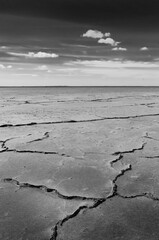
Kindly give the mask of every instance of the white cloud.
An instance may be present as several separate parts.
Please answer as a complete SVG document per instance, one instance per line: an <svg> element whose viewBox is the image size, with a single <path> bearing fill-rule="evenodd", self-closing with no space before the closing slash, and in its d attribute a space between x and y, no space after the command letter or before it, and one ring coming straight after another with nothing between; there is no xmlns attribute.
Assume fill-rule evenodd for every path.
<svg viewBox="0 0 159 240"><path fill-rule="evenodd" d="M91 30L91 29L89 30L81 36L91 38L98 39L98 43L102 43L107 44L113 46L113 47L117 46L119 46L117 45L121 43L114 40L114 39L110 37L111 35L111 33L110 32L102 33L101 31L95 30ZM117 50L121 50L125 51L122 49L123 48Z"/></svg>
<svg viewBox="0 0 159 240"><path fill-rule="evenodd" d="M147 51L149 49L147 47L143 47L139 49L142 51Z"/></svg>
<svg viewBox="0 0 159 240"><path fill-rule="evenodd" d="M10 69L12 68L12 65L8 65L7 68Z"/></svg>
<svg viewBox="0 0 159 240"><path fill-rule="evenodd" d="M89 30L81 36L90 38L99 39L103 37L105 35L103 33L97 30Z"/></svg>
<svg viewBox="0 0 159 240"><path fill-rule="evenodd" d="M2 64L0 64L0 69L11 69L12 67L12 65L8 65L6 66Z"/></svg>
<svg viewBox="0 0 159 240"><path fill-rule="evenodd" d="M114 39L110 38L102 39L104 38L100 39L99 38L98 43L102 43L107 44L112 46L116 46L121 42L116 42Z"/></svg>
<svg viewBox="0 0 159 240"><path fill-rule="evenodd" d="M103 35L106 37L110 37L112 35L110 34L112 33L108 32Z"/></svg>
<svg viewBox="0 0 159 240"><path fill-rule="evenodd" d="M39 52L35 53L34 52L24 53L20 53L8 52L8 54L15 56L23 56L27 58L56 58L60 56L54 53Z"/></svg>
<svg viewBox="0 0 159 240"><path fill-rule="evenodd" d="M127 51L127 48L120 47L116 47L111 50L115 51Z"/></svg>
<svg viewBox="0 0 159 240"><path fill-rule="evenodd" d="M0 64L0 69L5 69L6 67L2 64Z"/></svg>
<svg viewBox="0 0 159 240"><path fill-rule="evenodd" d="M53 53L40 52L36 53L30 52L29 55L30 57L37 58L56 58L59 56L57 54Z"/></svg>
<svg viewBox="0 0 159 240"><path fill-rule="evenodd" d="M102 33L101 31L95 30L90 30L92 29L89 30L81 36L90 38L99 39L100 39L104 37L110 37L111 35L111 33L110 32Z"/></svg>

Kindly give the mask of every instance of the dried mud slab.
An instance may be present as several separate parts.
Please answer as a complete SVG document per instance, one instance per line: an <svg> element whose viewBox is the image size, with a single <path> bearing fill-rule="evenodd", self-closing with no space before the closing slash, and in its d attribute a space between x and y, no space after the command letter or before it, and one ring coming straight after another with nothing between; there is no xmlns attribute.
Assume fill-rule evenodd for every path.
<svg viewBox="0 0 159 240"><path fill-rule="evenodd" d="M0 173L1 179L8 178L12 178L17 180L21 182L27 182L36 185L44 185L51 188L55 188L59 191L65 195L69 196L73 195L77 195L89 197L106 197L110 192L112 188L112 184L110 180L114 178L117 173L114 170L107 167L103 167L102 163L98 166L91 163L87 165L79 160L75 160L72 158L63 157L56 155L30 154L32 153L10 153L6 152L0 154Z"/></svg>
<svg viewBox="0 0 159 240"><path fill-rule="evenodd" d="M119 194L129 196L133 196L138 195L143 193L151 194L155 197L159 198L159 178L158 174L159 170L159 159L147 160L149 159L142 158L138 158L138 163L133 165L132 171L131 171L120 178L118 180L116 183L118 186L118 190Z"/></svg>
<svg viewBox="0 0 159 240"><path fill-rule="evenodd" d="M101 240L105 239L112 240L144 240L159 240L159 234L159 192L158 188L159 180L158 174L159 166L159 139L158 135L159 129L159 102L158 91L152 90L106 92L95 90L81 92L70 90L69 94L62 90L57 90L40 89L36 96L34 91L17 93L15 88L11 93L2 93L0 97L1 114L0 125L0 239L5 240L50 240Z"/></svg>
<svg viewBox="0 0 159 240"><path fill-rule="evenodd" d="M83 92L78 93L78 91L71 90L61 93L58 89L56 90L38 89L38 93L35 94L35 91L29 91L28 89L17 91L12 90L12 93L5 89L5 93L1 93L0 101L1 109L1 114L0 125L3 126L22 125L33 124L56 123L77 121L100 121L104 119L133 119L146 116L159 116L158 99L158 93L138 92L139 93L131 92L127 93L118 91L109 93L109 92L98 93L91 90L90 94Z"/></svg>
<svg viewBox="0 0 159 240"><path fill-rule="evenodd" d="M6 240L9 239L15 240L19 239L40 240L47 240L51 238L53 232L53 228L56 223L60 220L64 218L68 215L73 213L76 209L83 205L88 203L83 201L77 200L68 201L65 199L61 199L54 194L44 192L40 189L36 189L28 186L20 188L16 185L16 181L12 181L8 179L8 180L0 183L0 239Z"/></svg>
<svg viewBox="0 0 159 240"><path fill-rule="evenodd" d="M124 174L125 175L117 179L116 183L118 187L118 193L125 196L133 196L141 194L148 194L152 195L157 198L159 198L159 188L158 190L159 180L158 174L159 168L159 152L157 136L150 131L148 135L147 133L145 139L146 140L146 144L142 150L141 151L137 151L133 154L124 154L120 162L116 163L115 167L119 165L120 164L130 164L132 165L132 169L128 174L128 172ZM152 136L154 137L149 137Z"/></svg>
<svg viewBox="0 0 159 240"><path fill-rule="evenodd" d="M54 125L48 127L47 125L41 126L20 127L16 128L10 128L10 131L2 129L0 134L3 136L2 140L10 139L4 144L9 150L26 151L46 152L50 153L52 152L62 154L76 158L81 158L84 160L90 156L91 161L93 154L96 155L96 161L98 161L100 155L108 161L111 156L114 152L123 151L128 151L132 148L137 148L143 141L143 134L146 130L146 127L142 126L138 126L139 122L131 122L127 120L121 121L112 121L108 121L99 123L78 123ZM150 122L146 124L152 124Z"/></svg>
<svg viewBox="0 0 159 240"><path fill-rule="evenodd" d="M125 199L117 197L112 198L114 199L110 199L98 207L94 209L85 211L80 214L75 218L68 221L60 228L59 228L57 240L101 240L105 239L112 240L116 239L121 240L138 240L136 239L143 240L155 240L159 239L159 233L158 229L159 225L159 202L154 201L143 197L139 198L131 199Z"/></svg>

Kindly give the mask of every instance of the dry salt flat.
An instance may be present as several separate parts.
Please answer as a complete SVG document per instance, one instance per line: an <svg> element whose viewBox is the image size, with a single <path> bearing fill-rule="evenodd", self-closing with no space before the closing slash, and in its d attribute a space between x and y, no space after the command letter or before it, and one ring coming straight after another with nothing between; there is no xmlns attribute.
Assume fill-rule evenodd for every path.
<svg viewBox="0 0 159 240"><path fill-rule="evenodd" d="M121 240L133 239L159 240L159 158L159 88L95 88L0 88L0 239L5 240L99 240L107 239L112 240L116 239Z"/></svg>

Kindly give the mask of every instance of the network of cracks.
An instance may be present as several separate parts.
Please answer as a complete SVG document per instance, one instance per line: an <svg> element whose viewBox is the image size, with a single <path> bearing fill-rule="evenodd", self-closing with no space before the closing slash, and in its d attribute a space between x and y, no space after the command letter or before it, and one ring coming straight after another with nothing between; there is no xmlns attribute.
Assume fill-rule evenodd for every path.
<svg viewBox="0 0 159 240"><path fill-rule="evenodd" d="M35 124L1 125L3 138L0 142L1 164L1 185L0 191L1 199L1 239L43 239L58 240L67 239L71 240L92 239L150 239L154 240L159 238L158 224L159 216L158 166L159 152L158 143L159 139L157 135L158 125L151 127L151 120L159 115L150 114L144 116L139 116L119 118L115 118L112 126L112 118L101 119L101 125L99 128L99 120L55 122ZM143 122L134 122L130 132L130 120L134 118L141 119L147 123L140 130L139 125L143 126ZM10 137L4 139L5 135ZM98 133L98 139L95 139ZM86 122L85 126L81 125Z"/></svg>

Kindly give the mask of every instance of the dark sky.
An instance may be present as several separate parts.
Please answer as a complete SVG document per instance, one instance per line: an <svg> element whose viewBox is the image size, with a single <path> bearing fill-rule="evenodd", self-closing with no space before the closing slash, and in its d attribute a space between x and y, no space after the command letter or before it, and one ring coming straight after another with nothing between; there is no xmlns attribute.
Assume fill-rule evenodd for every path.
<svg viewBox="0 0 159 240"><path fill-rule="evenodd" d="M158 25L159 19L159 13L158 15L159 7L159 0L13 0L0 0L0 12L5 13L19 15L34 16L54 19L65 20L80 22L85 23L104 24L108 22L118 23L122 23L124 28L129 24L135 27L142 26L140 27L145 27L145 25L151 26L153 28Z"/></svg>
<svg viewBox="0 0 159 240"><path fill-rule="evenodd" d="M64 79L76 77L87 77L91 79L93 73L94 82L96 75L101 75L104 80L106 74L101 67L112 69L113 64L116 69L124 68L137 69L155 68L154 77L156 73L156 65L159 60L159 31L158 27L159 23L159 0L58 0L0 0L0 77L4 75L11 79L12 75L19 76L28 79L28 76L33 76L50 82L52 77ZM115 79L114 72L109 70L108 75L111 79ZM140 73L141 79L145 79L144 73ZM133 76L139 76L134 71ZM105 32L110 36L104 36ZM97 69L95 74L93 68ZM91 71L91 62L93 67ZM78 83L82 80L78 79Z"/></svg>

